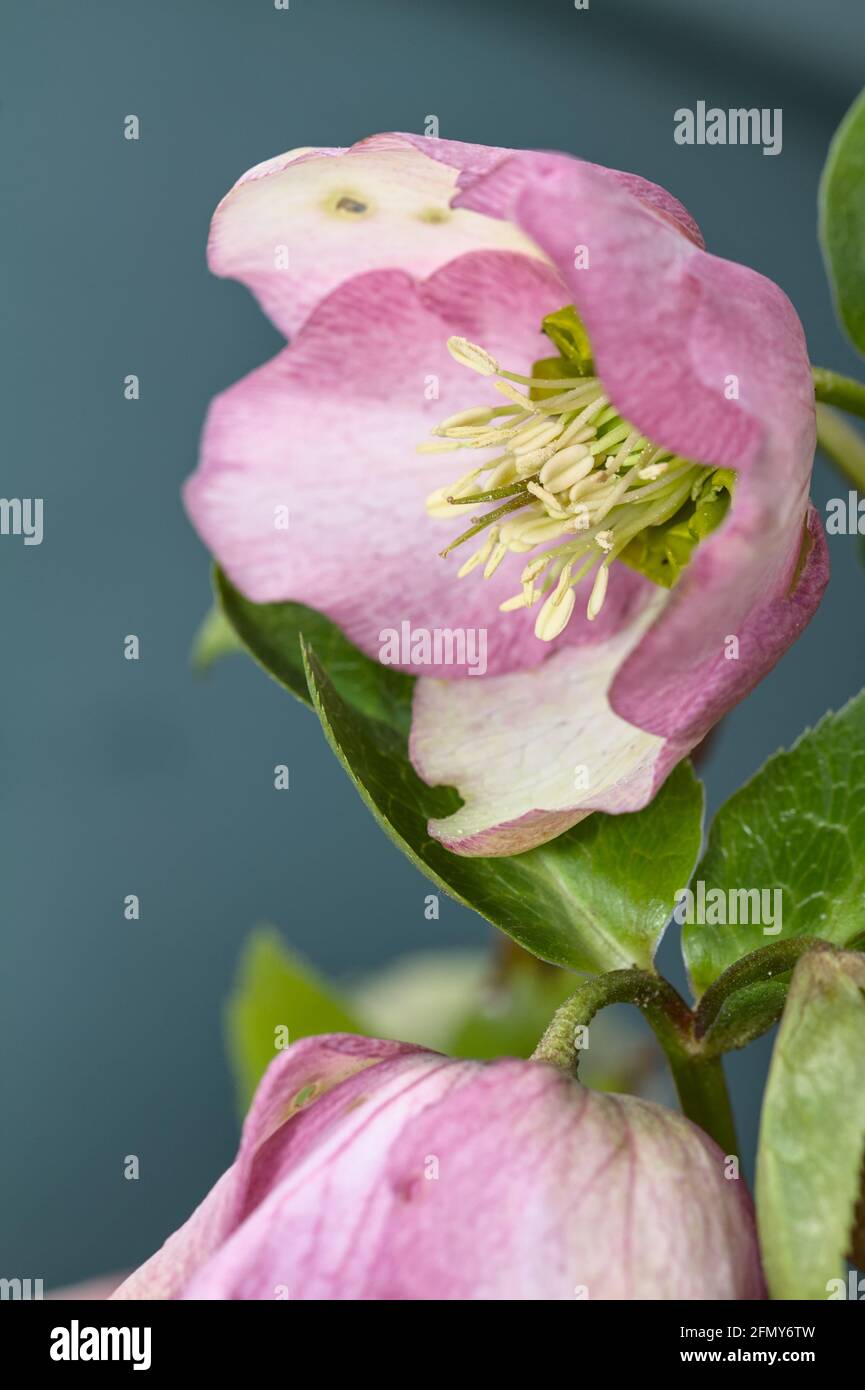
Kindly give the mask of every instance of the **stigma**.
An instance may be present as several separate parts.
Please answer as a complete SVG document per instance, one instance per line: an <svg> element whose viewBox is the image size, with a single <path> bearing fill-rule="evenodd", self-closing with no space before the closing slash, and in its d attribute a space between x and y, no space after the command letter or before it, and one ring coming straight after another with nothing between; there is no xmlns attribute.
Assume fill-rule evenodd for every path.
<svg viewBox="0 0 865 1390"><path fill-rule="evenodd" d="M519 591L500 606L504 612L539 606L534 629L537 639L550 642L564 632L576 607L576 585L592 577L585 615L592 622L604 607L611 566L622 557L629 565L648 529L662 527L697 503L715 470L684 458L646 438L619 415L597 376L527 376L507 371L481 347L453 336L447 345L455 361L491 379L507 404L466 410L443 421L420 451L496 450L494 457L433 492L426 501L429 514L442 520L466 515L467 507L493 504L484 513L469 515L470 525L445 547L442 556L472 541L479 541L457 573L460 579L477 570L488 580L510 556L535 554L521 569Z"/></svg>

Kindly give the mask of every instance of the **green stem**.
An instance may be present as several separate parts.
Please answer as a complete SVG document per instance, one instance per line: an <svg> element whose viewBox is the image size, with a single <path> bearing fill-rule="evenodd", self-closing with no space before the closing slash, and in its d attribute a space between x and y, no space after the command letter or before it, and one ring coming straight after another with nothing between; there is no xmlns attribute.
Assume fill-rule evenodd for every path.
<svg viewBox="0 0 865 1390"><path fill-rule="evenodd" d="M676 1062L671 1058L670 1063L683 1113L713 1138L725 1155L737 1155L739 1151L734 1119L721 1057L708 1058L684 1056Z"/></svg>
<svg viewBox="0 0 865 1390"><path fill-rule="evenodd" d="M830 406L818 403L816 407L818 444L854 486L857 490L865 494L865 439L846 419Z"/></svg>
<svg viewBox="0 0 865 1390"><path fill-rule="evenodd" d="M857 381L825 368L812 367L812 375L816 400L839 408L865 418L865 385Z"/></svg>
<svg viewBox="0 0 865 1390"><path fill-rule="evenodd" d="M533 1060L547 1062L577 1077L581 1050L576 1029L587 1028L599 1010L610 1004L626 1002L637 1005L650 1023L666 1055L676 1086L683 1112L716 1140L725 1154L736 1154L738 1149L731 1109L720 1058L701 1056L693 1036L694 1015L673 987L665 980L650 972L634 968L610 972L587 980L557 1011L533 1055Z"/></svg>
<svg viewBox="0 0 865 1390"><path fill-rule="evenodd" d="M749 985L783 975L792 970L802 955L810 951L831 949L828 943L814 937L799 937L769 944L741 958L723 972L705 992L694 1014L694 1037L698 1043L702 1043L720 1014L722 1008L729 997Z"/></svg>

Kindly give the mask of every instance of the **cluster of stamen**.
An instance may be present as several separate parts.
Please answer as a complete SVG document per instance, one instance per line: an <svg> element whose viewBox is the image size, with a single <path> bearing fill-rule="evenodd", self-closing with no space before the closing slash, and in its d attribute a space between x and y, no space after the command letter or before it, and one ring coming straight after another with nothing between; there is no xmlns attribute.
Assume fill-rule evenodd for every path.
<svg viewBox="0 0 865 1390"><path fill-rule="evenodd" d="M443 556L484 532L484 540L457 572L460 579L478 568L489 579L509 553L523 554L545 547L521 572L521 591L501 604L502 612L531 607L543 600L535 625L536 637L550 642L565 629L575 608L575 586L594 572L586 613L590 621L599 615L606 595L610 566L644 528L667 522L689 498L696 497L711 471L652 443L620 417L596 376L550 378L505 372L485 350L456 336L447 342L454 360L495 380L495 385L509 403L499 407L477 407L447 418L432 432L437 438L418 447L424 452L497 448L497 455L429 496L426 509L435 517L452 518L469 505L495 503L491 510L470 517L471 525L441 552Z"/></svg>

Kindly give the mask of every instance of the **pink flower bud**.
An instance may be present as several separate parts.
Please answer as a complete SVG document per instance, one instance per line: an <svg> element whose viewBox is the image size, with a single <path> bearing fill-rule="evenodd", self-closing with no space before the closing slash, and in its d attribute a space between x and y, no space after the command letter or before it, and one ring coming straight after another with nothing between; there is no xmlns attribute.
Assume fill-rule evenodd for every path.
<svg viewBox="0 0 865 1390"><path fill-rule="evenodd" d="M302 1039L273 1061L253 1101L235 1162L184 1226L116 1292L115 1298L375 1300L761 1299L765 1294L751 1202L742 1180L725 1176L726 1158L708 1137L683 1117L637 1098L592 1092L547 1064L507 1059L486 1063L455 1060L412 1046L341 1034Z"/></svg>

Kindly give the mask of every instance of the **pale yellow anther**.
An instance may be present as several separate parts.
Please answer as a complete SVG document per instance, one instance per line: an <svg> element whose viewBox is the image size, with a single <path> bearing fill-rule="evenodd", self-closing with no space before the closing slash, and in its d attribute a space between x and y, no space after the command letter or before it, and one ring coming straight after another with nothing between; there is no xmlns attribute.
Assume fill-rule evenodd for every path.
<svg viewBox="0 0 865 1390"><path fill-rule="evenodd" d="M543 449L535 450L529 453L513 457L518 471L518 476L522 479L532 477L553 453L553 446L548 446Z"/></svg>
<svg viewBox="0 0 865 1390"><path fill-rule="evenodd" d="M638 477L644 480L653 481L662 476L669 470L669 462L667 462L649 465L638 470Z"/></svg>
<svg viewBox="0 0 865 1390"><path fill-rule="evenodd" d="M505 441L509 441L517 431L512 428L494 428L487 431L481 431L472 437L460 440L461 446L479 449L483 449L491 447L497 447Z"/></svg>
<svg viewBox="0 0 865 1390"><path fill-rule="evenodd" d="M563 518L568 514L560 504L557 498L538 483L531 481L527 484L528 491L542 502L552 517Z"/></svg>
<svg viewBox="0 0 865 1390"><path fill-rule="evenodd" d="M544 569L548 567L551 561L549 556L540 556L528 563L524 568L521 575L521 581L525 584L529 584L542 573Z"/></svg>
<svg viewBox="0 0 865 1390"><path fill-rule="evenodd" d="M535 450L542 449L561 434L562 426L560 422L545 422L526 431L512 447L514 454L518 456Z"/></svg>
<svg viewBox="0 0 865 1390"><path fill-rule="evenodd" d="M548 540L552 540L565 533L571 526L571 519L566 519L561 521L544 517L526 522L515 539L524 544L532 546L543 543Z"/></svg>
<svg viewBox="0 0 865 1390"><path fill-rule="evenodd" d="M565 629L573 612L575 604L575 591L570 587L561 600L557 602L555 592L549 596L539 611L534 628L535 636L541 641L552 641Z"/></svg>
<svg viewBox="0 0 865 1390"><path fill-rule="evenodd" d="M422 442L416 446L416 452L423 454L431 454L449 452L456 450L460 447L460 443L455 440L433 440Z"/></svg>
<svg viewBox="0 0 865 1390"><path fill-rule="evenodd" d="M597 532L594 539L600 548L606 552L610 552L614 544L614 533L612 529L609 529Z"/></svg>
<svg viewBox="0 0 865 1390"><path fill-rule="evenodd" d="M470 368L485 376L493 376L499 373L499 365L494 358L481 347L459 336L451 336L447 342L447 346L452 356L457 363Z"/></svg>
<svg viewBox="0 0 865 1390"><path fill-rule="evenodd" d="M484 579L491 578L507 554L508 548L504 543L498 542L493 548L491 553L484 567L483 574Z"/></svg>
<svg viewBox="0 0 865 1390"><path fill-rule="evenodd" d="M576 484L590 473L595 462L583 443L570 445L556 452L542 467L539 475L541 484L550 491L556 493L563 492Z"/></svg>
<svg viewBox="0 0 865 1390"><path fill-rule="evenodd" d="M454 508L447 500L447 496L452 494L452 490L449 486L439 488L430 493L425 502L426 511L432 517L438 519L445 519L454 516Z"/></svg>
<svg viewBox="0 0 865 1390"><path fill-rule="evenodd" d="M512 612L524 607L528 606L525 594L521 593L506 600L499 605L500 612Z"/></svg>
<svg viewBox="0 0 865 1390"><path fill-rule="evenodd" d="M493 409L489 407L475 407L458 412L442 421L436 428L434 433L441 434L447 431L488 424L493 417Z"/></svg>
<svg viewBox="0 0 865 1390"><path fill-rule="evenodd" d="M587 617L590 621L595 619L601 611L606 596L609 573L608 564L604 562L597 572L587 607Z"/></svg>
<svg viewBox="0 0 865 1390"><path fill-rule="evenodd" d="M480 565L485 563L499 538L499 532L497 527L493 527L489 533L484 543L463 565L458 572L457 577L461 579L467 575Z"/></svg>
<svg viewBox="0 0 865 1390"><path fill-rule="evenodd" d="M569 562L563 569L552 595L553 602L558 605L563 601L567 592L569 591L572 566Z"/></svg>
<svg viewBox="0 0 865 1390"><path fill-rule="evenodd" d="M455 508L449 499L469 496L477 490L476 481L483 469L475 469L462 477L454 483L434 490L427 498L425 504L428 514L435 519L449 518L455 516Z"/></svg>
<svg viewBox="0 0 865 1390"><path fill-rule="evenodd" d="M501 528L501 540L509 545L521 538L523 532L530 522L547 519L538 506L533 503L530 509L503 524Z"/></svg>
<svg viewBox="0 0 865 1390"><path fill-rule="evenodd" d="M518 473L513 461L506 457L493 470L485 481L485 488L490 490L510 484L517 479Z"/></svg>

